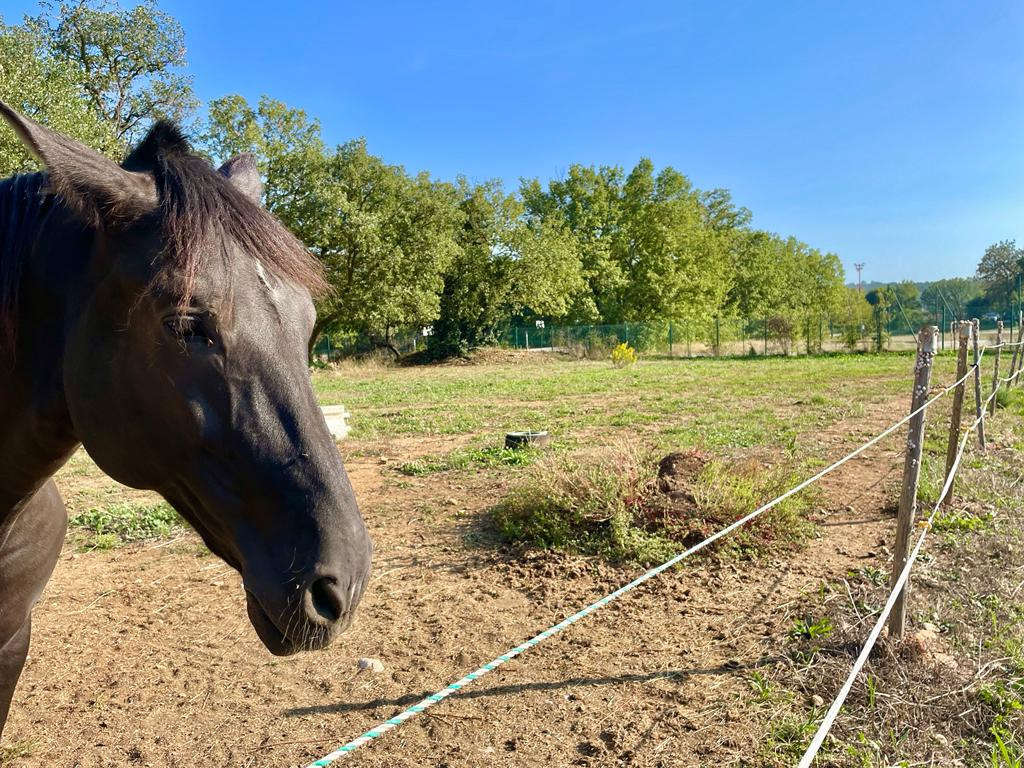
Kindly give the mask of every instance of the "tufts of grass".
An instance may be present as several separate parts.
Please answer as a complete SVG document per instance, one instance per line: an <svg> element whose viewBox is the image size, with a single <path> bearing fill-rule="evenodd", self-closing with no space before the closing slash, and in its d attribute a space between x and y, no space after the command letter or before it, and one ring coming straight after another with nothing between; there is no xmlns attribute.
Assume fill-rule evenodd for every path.
<svg viewBox="0 0 1024 768"><path fill-rule="evenodd" d="M947 513L941 513L936 516L933 527L936 531L957 534L968 534L988 529L992 523L992 516L987 514L974 515L967 511L955 510Z"/></svg>
<svg viewBox="0 0 1024 768"><path fill-rule="evenodd" d="M22 740L9 743L0 747L0 766L6 765L10 761L23 758L31 757L39 745L39 742L32 740Z"/></svg>
<svg viewBox="0 0 1024 768"><path fill-rule="evenodd" d="M94 549L108 549L130 542L147 539L166 538L184 527L184 522L170 505L162 502L154 504L120 503L102 507L95 507L69 518L69 525L90 533L88 547Z"/></svg>
<svg viewBox="0 0 1024 768"><path fill-rule="evenodd" d="M992 727L991 732L994 742L991 748L990 763L992 768L1024 768L1024 749L1014 737L1013 733L1004 725L1000 725Z"/></svg>
<svg viewBox="0 0 1024 768"><path fill-rule="evenodd" d="M652 451L629 445L577 451L540 460L492 511L499 534L507 542L602 556L612 560L646 563L662 561L746 514L798 482L789 471L715 460L707 463L690 484L692 499L681 505L671 502L659 491L656 474L657 458ZM806 515L810 497L800 493L783 502L731 536L722 546L740 556L754 556L779 547L802 543L814 530Z"/></svg>
<svg viewBox="0 0 1024 768"><path fill-rule="evenodd" d="M697 517L710 523L703 532L703 538L723 526L746 515L800 483L803 478L794 470L784 467L767 467L753 462L727 462L723 460L713 460L706 465L693 484L694 499L698 509ZM808 490L792 496L780 502L734 533L728 544L741 554L755 555L781 545L788 546L801 544L813 534L814 526L807 517L814 499L814 491Z"/></svg>
<svg viewBox="0 0 1024 768"><path fill-rule="evenodd" d="M423 476L439 472L477 468L486 468L516 466L523 466L533 463L542 454L539 449L526 446L518 449L509 449L502 446L488 446L456 450L442 457L427 457L404 463L398 467L398 471L405 475L416 476Z"/></svg>
<svg viewBox="0 0 1024 768"><path fill-rule="evenodd" d="M504 540L534 546L605 555L613 559L651 561L671 556L674 546L668 539L647 533L635 524L636 507L642 498L651 492L656 476L653 457L632 447L608 447L549 457L535 464L534 471L493 509L494 520Z"/></svg>
<svg viewBox="0 0 1024 768"><path fill-rule="evenodd" d="M772 758L784 758L787 762L798 760L802 755L817 728L817 720L814 713L807 715L791 712L787 712L772 720L769 727L767 737L762 743L762 751Z"/></svg>
<svg viewBox="0 0 1024 768"><path fill-rule="evenodd" d="M789 630L789 637L796 639L816 640L825 638L832 634L834 628L830 619L826 617L820 618L807 617L797 620Z"/></svg>

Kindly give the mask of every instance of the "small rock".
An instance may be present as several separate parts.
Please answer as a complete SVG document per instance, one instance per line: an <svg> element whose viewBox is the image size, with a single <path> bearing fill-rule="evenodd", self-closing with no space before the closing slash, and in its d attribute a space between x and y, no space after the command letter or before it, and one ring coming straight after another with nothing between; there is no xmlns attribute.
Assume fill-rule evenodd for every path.
<svg viewBox="0 0 1024 768"><path fill-rule="evenodd" d="M384 666L382 662L376 659L363 657L357 661L359 670L364 671L368 670L373 673L379 673L384 671Z"/></svg>

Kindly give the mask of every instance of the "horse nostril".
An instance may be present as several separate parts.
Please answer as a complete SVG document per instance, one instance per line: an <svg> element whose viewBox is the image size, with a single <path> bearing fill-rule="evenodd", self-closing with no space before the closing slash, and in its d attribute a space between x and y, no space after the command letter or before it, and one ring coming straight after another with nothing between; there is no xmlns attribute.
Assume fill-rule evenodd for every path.
<svg viewBox="0 0 1024 768"><path fill-rule="evenodd" d="M328 622L335 623L342 617L344 610L341 593L336 578L328 576L315 580L310 588L312 607L317 615Z"/></svg>

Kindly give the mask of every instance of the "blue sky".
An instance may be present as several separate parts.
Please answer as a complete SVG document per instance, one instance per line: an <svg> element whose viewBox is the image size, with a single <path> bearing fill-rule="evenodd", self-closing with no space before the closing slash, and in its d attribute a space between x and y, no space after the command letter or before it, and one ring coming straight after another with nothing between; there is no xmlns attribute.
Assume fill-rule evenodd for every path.
<svg viewBox="0 0 1024 768"><path fill-rule="evenodd" d="M866 262L865 280L924 279L971 274L986 244L1024 234L1024 2L732 2L668 2L366 3L244 0L163 0L160 5L184 23L197 94L205 100L236 91L255 101L264 92L319 117L329 143L365 135L372 151L413 171L425 169L440 177L501 178L514 188L519 177L559 177L572 162L632 166L641 155L683 171L700 187L729 187L737 201L753 210L755 225L839 253L852 278L854 261ZM34 3L4 0L7 20L14 21Z"/></svg>

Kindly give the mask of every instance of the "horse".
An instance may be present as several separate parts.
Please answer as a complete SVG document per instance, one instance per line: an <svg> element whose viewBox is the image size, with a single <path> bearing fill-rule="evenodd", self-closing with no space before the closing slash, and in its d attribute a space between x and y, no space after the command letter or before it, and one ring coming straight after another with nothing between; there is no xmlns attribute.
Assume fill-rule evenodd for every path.
<svg viewBox="0 0 1024 768"><path fill-rule="evenodd" d="M81 444L103 472L127 486L159 492L199 534L208 548L241 574L249 619L263 645L276 656L324 648L350 625L370 575L372 543L338 451L314 397L306 348L316 317L313 299L326 283L316 260L261 203L262 181L252 155L235 156L219 168L195 153L176 125L158 121L120 164L0 103L0 114L45 170L0 180L0 734L29 648L32 611L54 569L66 533L67 513L52 477Z"/></svg>

